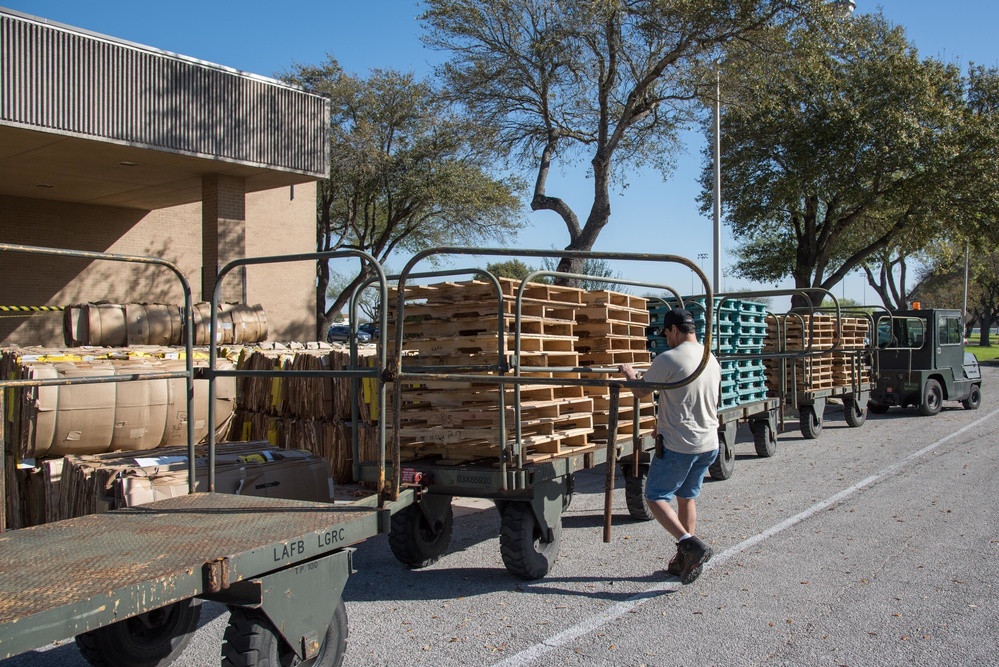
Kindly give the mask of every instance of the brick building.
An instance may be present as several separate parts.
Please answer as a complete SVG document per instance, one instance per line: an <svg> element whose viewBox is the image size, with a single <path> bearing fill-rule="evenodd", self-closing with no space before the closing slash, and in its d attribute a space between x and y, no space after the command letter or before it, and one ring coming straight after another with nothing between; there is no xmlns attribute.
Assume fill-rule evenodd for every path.
<svg viewBox="0 0 999 667"><path fill-rule="evenodd" d="M209 300L218 268L236 258L313 252L316 246L315 181L328 175L328 101L275 80L0 9L0 242L160 257L178 265L191 284L194 300ZM183 303L183 293L171 271L133 264L44 257L0 252L0 306L65 305L87 301ZM225 278L221 299L263 305L268 317L271 340L315 340L315 262L253 266ZM62 344L61 316L58 312L19 316L0 312L0 344Z"/></svg>

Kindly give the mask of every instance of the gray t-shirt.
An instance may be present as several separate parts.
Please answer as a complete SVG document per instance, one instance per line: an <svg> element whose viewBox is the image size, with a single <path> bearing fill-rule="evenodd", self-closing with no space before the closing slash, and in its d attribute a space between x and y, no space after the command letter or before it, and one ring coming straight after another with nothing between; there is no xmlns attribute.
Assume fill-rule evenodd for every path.
<svg viewBox="0 0 999 667"><path fill-rule="evenodd" d="M717 412L720 401L721 378L720 367L716 359L711 355L703 372L693 381L681 387L659 391L657 430L663 436L666 448L683 454L696 454L718 449L718 425ZM680 381L693 373L701 362L704 349L699 343L688 341L657 356L643 376L645 382L662 383Z"/></svg>

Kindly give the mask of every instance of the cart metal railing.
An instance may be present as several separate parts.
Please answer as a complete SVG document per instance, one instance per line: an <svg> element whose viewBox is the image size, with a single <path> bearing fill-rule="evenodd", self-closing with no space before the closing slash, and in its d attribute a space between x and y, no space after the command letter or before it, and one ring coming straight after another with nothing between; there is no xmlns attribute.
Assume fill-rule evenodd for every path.
<svg viewBox="0 0 999 667"><path fill-rule="evenodd" d="M142 380L184 378L186 382L188 416L193 414L194 389L193 356L192 293L189 282L181 270L173 263L163 259L148 256L63 249L4 243L0 243L0 253L11 253L140 264L161 267L173 273L180 284L184 297L183 321L185 345L185 370L70 378L34 379L0 378L0 415L4 415L5 394L7 389L61 385L116 383ZM189 493L195 490L194 419L189 418L186 423L188 454ZM0 497L6 499L6 454L0 458ZM6 503L0 505L0 533L6 528ZM0 442L5 442L3 419L0 421Z"/></svg>

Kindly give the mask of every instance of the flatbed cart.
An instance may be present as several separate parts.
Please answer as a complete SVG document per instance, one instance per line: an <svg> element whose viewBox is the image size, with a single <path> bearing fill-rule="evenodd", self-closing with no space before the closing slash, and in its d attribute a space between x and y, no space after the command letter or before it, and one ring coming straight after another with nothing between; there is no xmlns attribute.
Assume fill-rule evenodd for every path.
<svg viewBox="0 0 999 667"><path fill-rule="evenodd" d="M209 493L196 493L193 421L188 419L189 495L0 534L0 658L9 657L73 635L87 660L96 665L167 666L180 654L196 626L203 598L228 604L231 613L222 648L222 664L233 667L291 664L328 667L342 663L347 633L346 617L341 593L352 570L352 545L389 530L391 513L414 501L411 489L397 489L389 502L379 492L349 503L317 503L214 493L214 345L209 379ZM30 386L81 384L186 377L189 414L193 414L192 309L190 284L176 266L156 258L0 244L0 251L159 265L171 270L183 285L187 371L57 379L0 379L0 389ZM298 375L381 377L380 367L347 371L315 371ZM360 256L374 266L384 294L384 275L377 263L364 253L344 251L294 259L328 259L347 255ZM213 301L212 340L216 340L218 281ZM384 480L384 446L380 454L380 478ZM0 391L0 411L3 415L4 391Z"/></svg>
<svg viewBox="0 0 999 667"><path fill-rule="evenodd" d="M197 625L200 600L214 600L230 606L231 614L222 653L224 665L240 666L290 664L325 666L341 664L346 644L348 619L340 595L352 570L351 546L388 530L388 507L328 504L213 493L195 493L129 509L116 510L4 533L0 538L3 559L0 572L0 658L6 658L75 635L83 655L94 665L166 665L180 653Z"/></svg>
<svg viewBox="0 0 999 667"><path fill-rule="evenodd" d="M440 248L417 253L398 277L398 300L395 311L394 359L389 361L389 379L395 387L394 405L401 405L401 386L406 383L444 383L472 382L514 389L515 438L507 439L505 393L497 390L499 425L493 432L500 455L479 461L448 463L432 457L401 461L400 410L394 411L392 435L387 441L394 458L386 464L394 478L393 489L408 485L416 488L416 503L393 515L389 540L395 557L411 569L433 564L448 548L454 520L450 502L455 495L493 500L501 516L500 551L506 569L517 577L530 580L545 577L556 560L561 537L561 515L571 500L574 472L602 464L606 465L604 541L610 541L611 499L618 462L628 476L638 476L642 459L654 450L654 437L642 437L634 424L631 436L619 437L617 420L620 390L632 387L650 388L649 384L616 380L618 368L564 368L528 366L521 361L521 306L525 286L537 275L588 277L554 272L535 272L522 281L515 302L514 346L507 357L502 326L495 337L498 363L462 366L418 366L419 357L403 357L406 281L415 277L475 273L494 286L498 304L497 319L504 320L502 293L497 279L479 268L416 275L412 268L426 256L458 255L569 256L583 258L671 262L679 263L699 275L707 292L709 288L706 278L694 262L672 255L644 255L625 253L593 253L576 251ZM586 452L559 454L542 461L529 461L521 436L520 392L538 384L573 386L604 386L610 389L610 421L605 442ZM530 377L531 372L604 374L602 378ZM692 375L679 382L653 386L657 389L681 386L693 380L708 362L707 347L700 365ZM361 465L361 480L373 479L374 470ZM646 283L602 278L605 282L650 286ZM633 484L625 485L629 506L634 502ZM670 287L654 286L674 292Z"/></svg>
<svg viewBox="0 0 999 667"><path fill-rule="evenodd" d="M846 423L852 428L858 428L865 423L872 384L863 369L869 368L872 351L870 336L862 349L850 350L843 349L841 344L843 313L851 310L840 308L834 295L826 290L813 289L812 292L824 292L834 302L832 307L808 309L788 312L788 317L816 314L829 314L834 318L836 329L835 339L832 347L813 349L814 337L810 339L805 351L798 354L787 353L787 330L780 332L778 336L785 353L781 357L782 370L779 375L781 384L780 395L784 397L784 407L797 411L800 431L805 439L818 439L823 427L825 406L829 399L839 399L843 403ZM791 382L787 382L786 363L801 359L810 360L825 355L852 359L850 377L831 386L814 386L808 377L798 377L796 364L790 371ZM857 310L854 316L868 320L870 332L874 330L870 314Z"/></svg>

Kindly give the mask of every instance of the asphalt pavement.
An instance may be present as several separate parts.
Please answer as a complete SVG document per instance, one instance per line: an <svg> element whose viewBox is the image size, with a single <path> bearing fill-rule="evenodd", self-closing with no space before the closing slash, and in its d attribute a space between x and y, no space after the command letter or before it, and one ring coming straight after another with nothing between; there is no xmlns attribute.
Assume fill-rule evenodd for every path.
<svg viewBox="0 0 999 667"><path fill-rule="evenodd" d="M922 418L914 408L870 416L860 429L847 426L840 406L827 406L823 431L816 440L805 440L790 420L772 459L757 458L748 429L741 427L734 477L726 481L707 481L698 504L698 533L717 553L699 580L686 587L664 572L674 544L658 524L632 521L626 511L622 481L618 478L611 543L602 543L604 467L577 473L576 495L564 516L560 556L551 574L540 581L524 582L505 572L499 552L499 515L488 502L457 499L454 533L449 550L435 565L413 572L394 560L384 536L362 543L353 557L356 570L345 590L350 633L345 665L558 665L702 666L707 665L995 665L999 638L999 599L994 583L999 551L997 476L999 472L999 368L984 368L982 408L972 412L948 401L940 415ZM228 613L218 605L206 604L197 637L176 665L186 667L216 665ZM86 664L71 640L0 662L0 667L81 667Z"/></svg>

